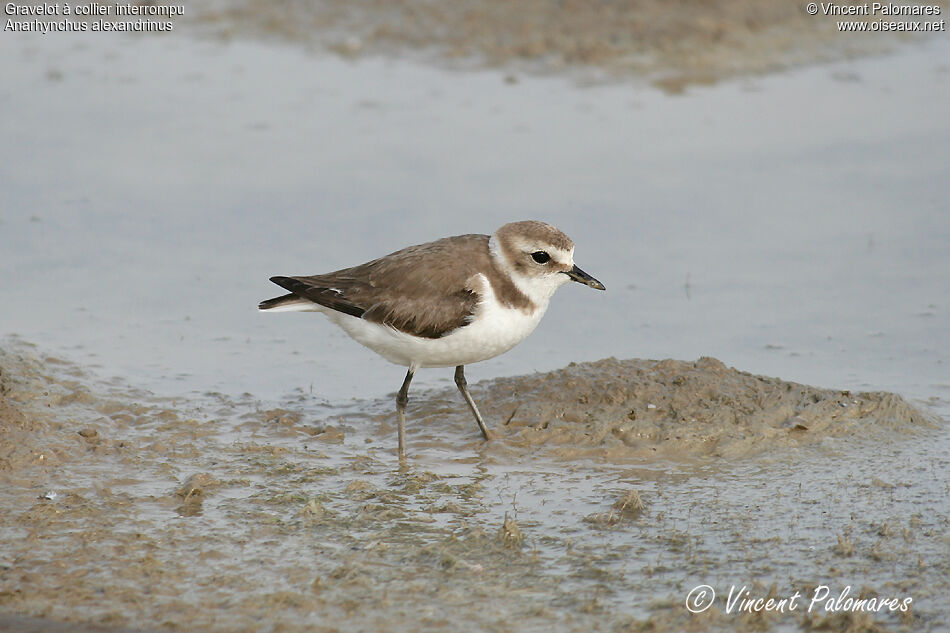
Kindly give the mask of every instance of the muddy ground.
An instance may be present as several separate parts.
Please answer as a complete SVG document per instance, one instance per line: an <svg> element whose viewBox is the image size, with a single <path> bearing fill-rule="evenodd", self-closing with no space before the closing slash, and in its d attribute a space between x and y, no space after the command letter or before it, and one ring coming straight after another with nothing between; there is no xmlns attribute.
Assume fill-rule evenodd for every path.
<svg viewBox="0 0 950 633"><path fill-rule="evenodd" d="M177 397L156 397L141 372L110 379L48 350L15 340L0 341L0 630L15 631L735 631L942 631L950 617L950 440L945 422L892 394L846 392L746 374L707 357L691 362L605 359L556 371L478 383L472 390L499 439L485 444L455 389L411 392L407 464L396 460L393 398L327 402L304 390L274 402L251 394L182 392ZM840 36L831 19L807 17L795 2L564 3L290 2L276 4L245 0L188 6L175 31L224 38L258 38L347 56L407 56L454 67L499 67L509 83L528 72L570 74L593 80L636 77L675 92L688 85L886 49L909 38ZM825 585L857 595L914 599L907 612L728 613L721 598L734 583L759 596L786 596ZM240 59L217 63L186 55L174 73L199 69L237 84ZM688 612L685 598L701 583L715 588L721 597L701 615ZM87 84L94 94L108 94L120 57L105 49L94 53L107 82ZM37 68L45 83L73 88L55 55ZM217 364L233 359L236 338L199 348ZM198 85L189 83L154 100L182 104ZM277 107L273 119L293 121L312 112ZM148 62L114 80L149 77L157 70ZM71 280L101 278L70 264ZM211 101L196 110L215 112L234 101ZM79 107L74 129L95 119ZM127 342L96 322L112 345ZM210 330L220 315L207 313L199 326ZM238 136L241 153L260 141ZM174 119L175 126L192 131L192 119ZM65 303L56 299L45 310L56 315ZM83 66L75 75L85 81L96 74ZM25 259L24 267L44 268L50 263ZM130 265L123 249L115 269ZM96 134L112 135L111 119ZM162 253L150 235L147 250ZM57 134L43 146L60 147Z"/></svg>
<svg viewBox="0 0 950 633"><path fill-rule="evenodd" d="M806 14L805 3L782 0L682 0L676 3L635 1L589 2L547 0L434 3L422 0L395 3L375 0L271 3L263 0L242 0L189 6L184 22L216 37L256 37L317 47L351 57L366 55L414 55L454 67L504 67L513 82L519 72L543 73L576 71L582 80L635 77L649 81L672 93L692 84L712 83L727 77L766 73L812 63L886 51L915 38L884 33L839 33L837 26L838 17Z"/></svg>
<svg viewBox="0 0 950 633"><path fill-rule="evenodd" d="M547 373L477 383L472 391L501 437L485 444L454 390L413 393L409 411L407 464L395 457L394 413L389 399L334 406L302 394L279 405L214 393L159 399L118 379L104 380L20 341L7 341L0 353L0 497L0 623L15 631L54 630L57 622L130 630L235 631L430 631L805 630L927 630L946 614L941 592L947 588L946 453L926 451L944 426L893 394L840 392L742 373L708 357L694 362L607 359ZM765 596L839 581L869 595L911 594L920 606L908 614L726 614L721 606L693 616L682 605L692 583L740 580ZM898 446L885 467L873 461Z"/></svg>

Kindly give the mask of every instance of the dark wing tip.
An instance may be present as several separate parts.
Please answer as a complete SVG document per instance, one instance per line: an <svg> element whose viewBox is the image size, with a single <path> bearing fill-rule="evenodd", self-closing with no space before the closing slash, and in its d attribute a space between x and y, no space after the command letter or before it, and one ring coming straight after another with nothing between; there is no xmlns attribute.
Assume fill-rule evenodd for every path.
<svg viewBox="0 0 950 633"><path fill-rule="evenodd" d="M268 280L286 289L291 290L287 286L287 284L291 284L298 283L293 279L289 277L285 276L272 276Z"/></svg>
<svg viewBox="0 0 950 633"><path fill-rule="evenodd" d="M307 282L307 278L298 278L283 276L274 276L269 280L295 295L332 309L358 318L362 317L365 311L362 307L355 304L339 291L328 287L322 284L316 285Z"/></svg>
<svg viewBox="0 0 950 633"><path fill-rule="evenodd" d="M262 301L258 304L258 310L266 311L288 303L299 298L295 295L291 294Z"/></svg>

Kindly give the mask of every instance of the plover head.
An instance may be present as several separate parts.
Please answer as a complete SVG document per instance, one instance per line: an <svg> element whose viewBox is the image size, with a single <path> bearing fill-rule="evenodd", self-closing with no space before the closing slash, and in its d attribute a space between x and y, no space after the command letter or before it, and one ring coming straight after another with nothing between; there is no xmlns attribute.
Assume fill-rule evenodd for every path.
<svg viewBox="0 0 950 633"><path fill-rule="evenodd" d="M521 221L504 225L492 235L489 244L492 255L504 271L508 273L518 289L537 305L545 305L557 289L565 283L572 280L600 290L606 289L603 284L577 267L573 262L574 244L569 237L555 227L540 221Z"/></svg>

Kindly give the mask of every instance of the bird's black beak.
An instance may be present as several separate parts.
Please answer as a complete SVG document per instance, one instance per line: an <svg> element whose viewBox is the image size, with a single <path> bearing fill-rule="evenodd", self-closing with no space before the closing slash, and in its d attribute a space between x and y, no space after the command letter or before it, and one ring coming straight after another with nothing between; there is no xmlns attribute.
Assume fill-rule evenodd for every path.
<svg viewBox="0 0 950 633"><path fill-rule="evenodd" d="M606 290L605 286L599 281L582 270L575 265L571 270L564 273L574 281L578 282L598 290Z"/></svg>

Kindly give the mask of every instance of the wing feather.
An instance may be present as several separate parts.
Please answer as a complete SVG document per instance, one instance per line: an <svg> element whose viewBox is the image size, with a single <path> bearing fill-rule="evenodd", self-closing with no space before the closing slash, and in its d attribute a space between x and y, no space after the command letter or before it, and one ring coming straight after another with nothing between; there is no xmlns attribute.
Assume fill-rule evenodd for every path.
<svg viewBox="0 0 950 633"><path fill-rule="evenodd" d="M472 280L479 271L490 269L493 264L488 248L488 235L465 235L410 247L361 265L321 275L271 278L273 282L294 294L334 310L373 322L387 325L404 332L426 338L440 338L472 321L479 299Z"/></svg>

